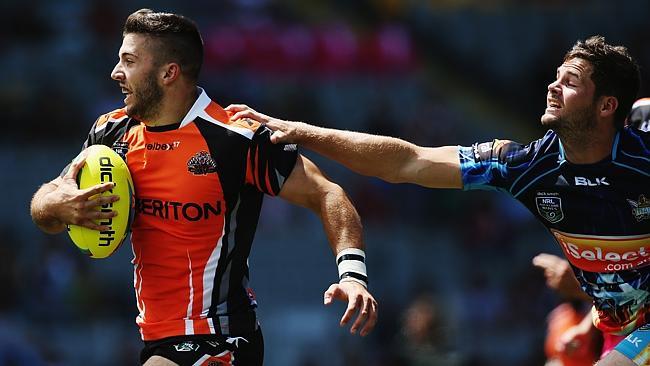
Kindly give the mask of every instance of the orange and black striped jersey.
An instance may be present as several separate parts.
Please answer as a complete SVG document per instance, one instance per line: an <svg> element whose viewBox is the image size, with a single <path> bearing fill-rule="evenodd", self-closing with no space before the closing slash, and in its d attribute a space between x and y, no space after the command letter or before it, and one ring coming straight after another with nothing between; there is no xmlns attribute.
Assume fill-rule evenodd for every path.
<svg viewBox="0 0 650 366"><path fill-rule="evenodd" d="M254 330L257 325L254 309L257 303L248 287L249 273L248 260L264 194L277 195L294 167L297 157L296 145L275 145L270 143L271 131L256 122L230 121L229 114L209 98L202 89L200 95L186 116L177 124L159 127L149 127L119 109L99 117L93 126L84 145L103 144L111 147L124 157L131 172L135 188L135 219L132 226L132 240L135 291L139 313L137 320L143 340L156 340L172 336L202 334L218 334L233 335Z"/></svg>

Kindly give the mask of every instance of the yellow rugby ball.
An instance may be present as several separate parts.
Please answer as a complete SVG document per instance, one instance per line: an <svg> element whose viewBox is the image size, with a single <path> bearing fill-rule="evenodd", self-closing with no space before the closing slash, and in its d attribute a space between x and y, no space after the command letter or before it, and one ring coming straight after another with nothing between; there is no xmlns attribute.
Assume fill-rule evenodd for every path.
<svg viewBox="0 0 650 366"><path fill-rule="evenodd" d="M83 252L93 258L105 258L111 255L122 243L128 235L133 217L132 202L134 190L131 176L125 161L109 147L104 145L93 145L87 148L87 154L84 166L80 170L77 177L77 182L81 190L99 184L111 182L115 184L112 190L101 193L103 195L116 195L120 197L118 201L97 207L97 210L106 211L117 211L117 216L107 219L96 220L96 224L109 226L109 230L99 231L75 225L68 225L68 234L76 246Z"/></svg>

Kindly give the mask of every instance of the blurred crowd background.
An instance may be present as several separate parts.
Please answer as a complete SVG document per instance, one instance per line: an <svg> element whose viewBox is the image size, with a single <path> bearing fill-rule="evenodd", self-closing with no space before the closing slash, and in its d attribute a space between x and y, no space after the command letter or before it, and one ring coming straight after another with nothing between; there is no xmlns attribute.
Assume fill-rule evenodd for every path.
<svg viewBox="0 0 650 366"><path fill-rule="evenodd" d="M577 40L601 33L611 42L628 46L644 71L642 95L650 95L650 3L646 0L299 0L156 1L10 0L0 3L0 108L4 120L0 143L0 181L4 206L0 213L0 365L136 365L141 344L134 320L137 313L133 295L130 243L106 260L90 260L77 251L65 234L47 237L30 222L28 204L38 185L54 177L75 156L96 116L121 106L122 94L109 76L121 41L121 28L127 15L142 7L185 14L197 22L205 39L206 57L200 83L219 104L245 103L272 116L399 137L424 145L467 144L499 137L527 143L545 133L538 120L544 109L546 91L566 50ZM266 344L267 366L368 365L544 365L545 316L559 300L545 285L542 273L531 266L531 258L540 251L560 253L550 235L521 205L503 194L431 190L409 185L390 185L376 179L358 176L307 151L303 151L346 189L363 218L371 289L380 303L380 320L375 332L365 338L354 337L337 325L344 305L322 306L322 292L337 279L336 266L318 219L313 214L277 199L266 199L251 257L251 282L257 294Z"/></svg>

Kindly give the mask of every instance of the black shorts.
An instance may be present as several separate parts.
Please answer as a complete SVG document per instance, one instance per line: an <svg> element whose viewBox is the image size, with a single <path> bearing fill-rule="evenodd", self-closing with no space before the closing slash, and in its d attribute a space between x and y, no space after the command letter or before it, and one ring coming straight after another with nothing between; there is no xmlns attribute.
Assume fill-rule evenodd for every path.
<svg viewBox="0 0 650 366"><path fill-rule="evenodd" d="M147 341L140 355L140 361L143 365L149 358L155 355L163 357L182 366L221 366L225 365L242 366L261 366L263 362L264 348L263 336L260 327L254 333L237 337L228 337L220 335L197 335L172 337L154 341Z"/></svg>

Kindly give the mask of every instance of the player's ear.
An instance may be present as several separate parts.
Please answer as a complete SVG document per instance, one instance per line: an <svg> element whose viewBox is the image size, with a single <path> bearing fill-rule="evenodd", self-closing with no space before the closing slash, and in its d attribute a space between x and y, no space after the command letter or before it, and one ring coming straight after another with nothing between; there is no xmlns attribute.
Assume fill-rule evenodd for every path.
<svg viewBox="0 0 650 366"><path fill-rule="evenodd" d="M163 84L168 84L172 82L180 77L181 71L180 65L176 63L168 63L163 66L161 72L162 80Z"/></svg>
<svg viewBox="0 0 650 366"><path fill-rule="evenodd" d="M599 112L602 117L606 118L614 115L619 105L616 97L612 96L602 96L600 103L600 108Z"/></svg>

